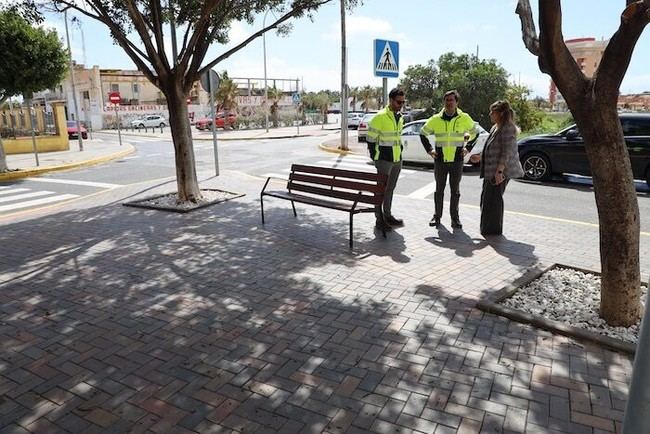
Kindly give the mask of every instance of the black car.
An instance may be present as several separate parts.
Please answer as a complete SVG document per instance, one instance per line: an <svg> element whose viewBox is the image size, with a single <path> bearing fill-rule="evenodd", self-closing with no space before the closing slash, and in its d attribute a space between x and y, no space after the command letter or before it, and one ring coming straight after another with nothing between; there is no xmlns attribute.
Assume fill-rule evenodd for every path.
<svg viewBox="0 0 650 434"><path fill-rule="evenodd" d="M527 137L518 142L518 148L521 161L525 173L524 178L537 181L550 179L551 175L564 173L591 176L590 167L585 150L584 141L575 124L555 134L539 135ZM625 113L619 115L631 161L634 179L645 180L650 187L650 113Z"/></svg>

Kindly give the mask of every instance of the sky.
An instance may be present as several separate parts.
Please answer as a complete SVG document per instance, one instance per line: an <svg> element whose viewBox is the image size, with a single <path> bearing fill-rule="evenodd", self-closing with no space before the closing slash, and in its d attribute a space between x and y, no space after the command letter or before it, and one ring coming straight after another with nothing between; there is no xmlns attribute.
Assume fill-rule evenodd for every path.
<svg viewBox="0 0 650 434"><path fill-rule="evenodd" d="M459 54L478 54L481 59L495 59L510 75L510 81L530 88L533 96L548 97L549 77L539 71L536 58L525 49L521 36L520 20L515 13L516 0L475 0L453 1L429 0L364 0L364 4L355 8L346 18L348 50L348 82L350 86L381 85L382 79L373 75L373 39L395 40L399 43L400 77L409 65L424 64L448 52ZM303 80L305 91L340 90L341 51L339 2L335 1L322 7L313 17L294 20L292 32L287 36L280 36L273 32L266 34L267 62L267 77L272 78L299 78ZM588 37L607 39L612 36L618 27L625 0L564 0L563 5L563 32L565 39ZM74 61L104 68L136 69L132 62L119 46L114 45L105 26L92 20L81 18L82 23L71 25L71 43ZM650 91L650 25L638 42L625 78L620 89L623 94ZM263 45L261 37L213 68L217 71L227 70L231 77L263 77ZM252 26L245 23L233 23L230 32L230 42L227 46L213 45L205 58L211 60L261 27L263 17L259 16ZM55 28L65 39L63 15L49 15L44 25ZM398 85L399 77L387 80L389 87ZM536 20L537 0L531 0ZM267 24L273 19L269 13Z"/></svg>

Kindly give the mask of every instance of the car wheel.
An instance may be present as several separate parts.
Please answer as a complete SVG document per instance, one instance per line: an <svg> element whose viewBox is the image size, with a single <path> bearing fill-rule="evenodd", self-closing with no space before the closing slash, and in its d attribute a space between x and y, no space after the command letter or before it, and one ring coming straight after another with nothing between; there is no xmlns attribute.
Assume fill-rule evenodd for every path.
<svg viewBox="0 0 650 434"><path fill-rule="evenodd" d="M549 160L545 155L538 153L533 153L524 156L522 160L522 165L524 172L524 178L530 180L537 181L548 180L551 175L551 166Z"/></svg>
<svg viewBox="0 0 650 434"><path fill-rule="evenodd" d="M145 125L142 123L141 123L138 125L138 129L143 128L145 128Z"/></svg>
<svg viewBox="0 0 650 434"><path fill-rule="evenodd" d="M159 125L160 128L164 128L166 126L164 122L163 124L162 121Z"/></svg>
<svg viewBox="0 0 650 434"><path fill-rule="evenodd" d="M649 166L646 170L646 183L648 188L650 188L650 168Z"/></svg>

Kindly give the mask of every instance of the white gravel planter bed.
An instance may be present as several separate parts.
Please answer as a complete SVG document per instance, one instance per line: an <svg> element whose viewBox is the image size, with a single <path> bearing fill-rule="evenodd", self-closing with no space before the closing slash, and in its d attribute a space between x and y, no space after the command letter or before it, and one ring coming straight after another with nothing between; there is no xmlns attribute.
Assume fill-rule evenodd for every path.
<svg viewBox="0 0 650 434"><path fill-rule="evenodd" d="M244 196L244 195L216 189L201 189L201 193L203 197L200 201L179 203L177 192L170 193L159 195L124 203L123 205L127 206L161 210L184 213L197 209L216 204L229 200Z"/></svg>
<svg viewBox="0 0 650 434"><path fill-rule="evenodd" d="M638 337L640 322L630 327L616 327L608 326L602 318L598 316L600 301L600 276L568 268L555 267L545 272L541 276L519 289L511 296L500 302L503 306L583 329L616 339L636 344ZM641 301L644 306L647 294L647 286L641 285L642 294Z"/></svg>

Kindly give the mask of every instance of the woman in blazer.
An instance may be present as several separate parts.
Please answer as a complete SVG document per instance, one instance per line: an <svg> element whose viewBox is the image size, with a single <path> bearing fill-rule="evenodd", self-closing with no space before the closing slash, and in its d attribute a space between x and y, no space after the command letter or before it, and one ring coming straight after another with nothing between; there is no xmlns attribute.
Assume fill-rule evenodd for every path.
<svg viewBox="0 0 650 434"><path fill-rule="evenodd" d="M481 215L480 228L481 234L485 236L502 234L504 206L503 195L509 179L522 177L524 173L519 158L516 138L517 134L517 128L513 120L513 112L508 101L497 101L490 106L490 117L493 125L483 151L480 156L472 161L480 160L481 164L480 177L484 179L481 197Z"/></svg>

